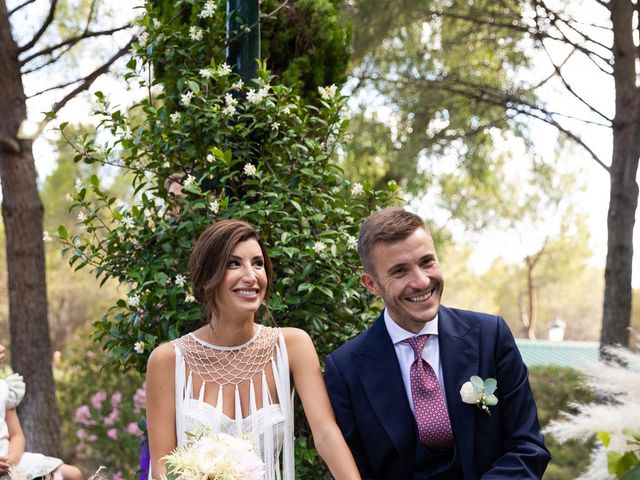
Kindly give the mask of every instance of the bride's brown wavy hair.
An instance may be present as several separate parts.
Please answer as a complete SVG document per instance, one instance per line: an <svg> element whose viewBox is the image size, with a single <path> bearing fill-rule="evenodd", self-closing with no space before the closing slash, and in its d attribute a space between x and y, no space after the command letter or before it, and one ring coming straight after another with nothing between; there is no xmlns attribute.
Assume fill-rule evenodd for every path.
<svg viewBox="0 0 640 480"><path fill-rule="evenodd" d="M189 259L190 276L193 288L193 294L196 300L204 307L207 321L217 312L216 301L216 290L224 277L230 255L238 244L251 239L256 240L260 247L264 261L264 267L267 279L267 285L265 293L265 300L269 299L273 278L273 267L265 246L255 228L246 222L237 220L222 220L207 227L197 239Z"/></svg>

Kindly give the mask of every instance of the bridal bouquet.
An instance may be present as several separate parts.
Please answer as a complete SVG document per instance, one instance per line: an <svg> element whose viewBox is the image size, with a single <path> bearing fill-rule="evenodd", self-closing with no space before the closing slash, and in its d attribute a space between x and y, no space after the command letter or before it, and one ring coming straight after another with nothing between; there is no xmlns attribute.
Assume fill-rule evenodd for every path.
<svg viewBox="0 0 640 480"><path fill-rule="evenodd" d="M254 450L250 442L227 434L214 434L200 437L186 447L176 449L169 455L165 457L167 464L167 480L264 480L264 464Z"/></svg>

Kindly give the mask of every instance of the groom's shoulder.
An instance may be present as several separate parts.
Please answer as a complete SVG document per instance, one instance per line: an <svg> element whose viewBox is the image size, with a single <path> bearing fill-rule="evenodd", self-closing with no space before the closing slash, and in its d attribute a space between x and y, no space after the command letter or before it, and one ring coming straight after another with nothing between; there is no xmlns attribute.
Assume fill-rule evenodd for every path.
<svg viewBox="0 0 640 480"><path fill-rule="evenodd" d="M497 330L501 330L508 327L505 320L500 316L493 314L456 308L447 307L441 304L439 312L440 321L461 321L470 324L475 324L479 327L481 331L489 331L493 332Z"/></svg>

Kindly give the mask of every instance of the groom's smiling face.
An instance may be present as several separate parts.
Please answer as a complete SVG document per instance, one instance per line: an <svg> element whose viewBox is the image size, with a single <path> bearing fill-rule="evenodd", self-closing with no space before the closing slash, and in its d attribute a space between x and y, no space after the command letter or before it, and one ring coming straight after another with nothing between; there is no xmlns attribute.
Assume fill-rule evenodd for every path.
<svg viewBox="0 0 640 480"><path fill-rule="evenodd" d="M393 320L400 326L406 330L417 333L423 328L424 324L433 319L437 314L444 285L444 280L431 237L425 229L419 227L404 240L388 243L380 242L373 245L372 254L374 271L370 273L363 273L361 279L365 287L372 293L381 297Z"/></svg>

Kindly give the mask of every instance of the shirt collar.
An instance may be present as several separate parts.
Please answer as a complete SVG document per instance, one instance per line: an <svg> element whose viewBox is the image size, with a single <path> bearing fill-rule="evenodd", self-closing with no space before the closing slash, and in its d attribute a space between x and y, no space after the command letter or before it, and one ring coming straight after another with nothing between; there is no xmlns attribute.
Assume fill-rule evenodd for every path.
<svg viewBox="0 0 640 480"><path fill-rule="evenodd" d="M437 314L432 320L426 323L418 334L415 334L404 329L397 324L391 317L387 308L384 308L384 317L385 325L394 345L414 336L423 334L434 335L438 335L438 320L439 318Z"/></svg>

